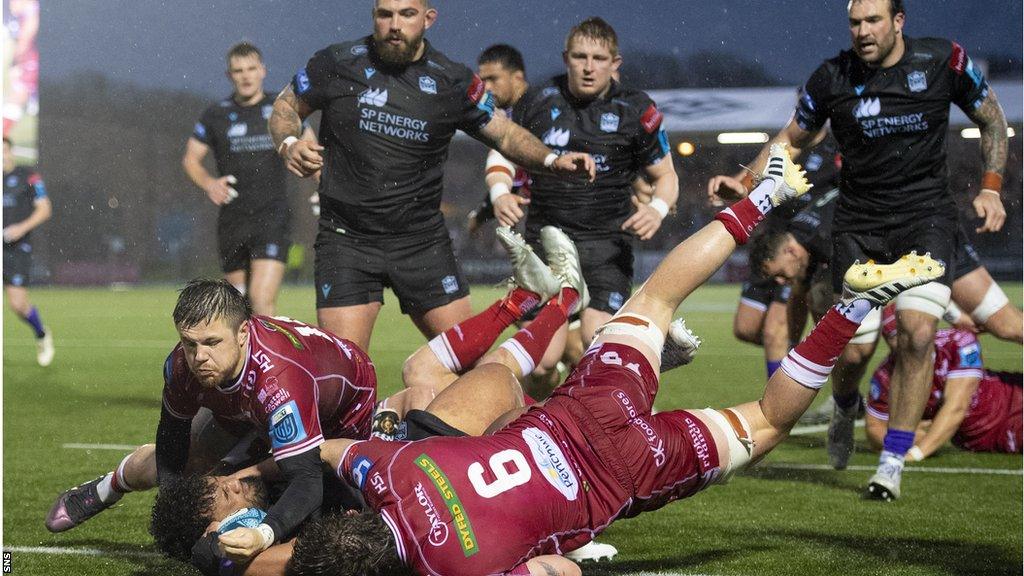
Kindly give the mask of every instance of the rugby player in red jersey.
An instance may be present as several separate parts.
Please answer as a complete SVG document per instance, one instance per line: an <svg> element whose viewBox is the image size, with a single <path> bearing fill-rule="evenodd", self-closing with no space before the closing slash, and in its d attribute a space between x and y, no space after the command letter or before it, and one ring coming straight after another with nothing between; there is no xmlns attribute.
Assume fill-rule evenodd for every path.
<svg viewBox="0 0 1024 576"><path fill-rule="evenodd" d="M193 280L181 291L172 316L181 340L165 361L162 409L155 444L141 447L124 459L115 471L65 492L56 501L46 519L46 527L55 533L73 528L115 503L125 493L166 485L188 471L208 472L223 458L238 460L247 456L246 444L262 436L268 443L289 487L269 512L263 529L272 540L284 538L321 503L320 447L325 437L368 438L376 401L376 376L373 364L356 346L315 327L294 320L253 315L249 302L226 280Z"/></svg>
<svg viewBox="0 0 1024 576"><path fill-rule="evenodd" d="M944 272L940 262L912 254L890 266L857 265L848 272L848 294L789 355L768 383L763 399L720 411L711 409L650 413L658 385L659 353L672 317L682 300L711 276L774 206L807 190L806 182L782 146L775 148L761 185L748 197L720 213L715 220L675 248L646 283L603 328L577 368L544 404L531 407L497 432L480 438L432 438L418 442L330 441L321 454L340 476L359 486L373 511L349 516L336 515L311 523L294 542L269 549L246 568L252 574L337 574L387 574L411 571L418 574L579 574L579 568L560 556L588 541L615 520L653 510L727 479L742 466L760 459L780 442L811 402L863 316L907 288L927 282ZM259 536L252 528L238 528L218 537L225 555L243 557Z"/></svg>
<svg viewBox="0 0 1024 576"><path fill-rule="evenodd" d="M938 330L935 341L936 352L931 390L913 447L908 452L908 460L919 461L931 455L950 440L958 447L968 451L1022 453L1022 374L984 369L980 343L972 331L952 328ZM889 391L893 360L891 356L884 360L872 377L866 420L866 434L873 447L880 450L886 429ZM897 346L895 310L889 305L883 315L883 335L892 348Z"/></svg>

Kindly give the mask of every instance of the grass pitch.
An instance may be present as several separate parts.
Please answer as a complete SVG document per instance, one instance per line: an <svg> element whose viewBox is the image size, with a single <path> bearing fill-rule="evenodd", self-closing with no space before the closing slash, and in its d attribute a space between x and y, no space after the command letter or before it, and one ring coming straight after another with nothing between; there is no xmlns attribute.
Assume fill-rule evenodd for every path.
<svg viewBox="0 0 1024 576"><path fill-rule="evenodd" d="M905 473L903 498L892 505L861 501L858 495L877 459L873 453L857 451L847 472L828 470L822 432L792 437L757 468L731 482L651 514L614 524L600 540L616 545L621 552L613 563L584 565L585 574L656 573L726 575L798 574L941 575L1022 574L1022 459L1018 456L966 453L950 447ZM67 445L132 445L153 441L158 418L162 362L177 339L169 316L177 292L170 286L125 291L42 289L31 292L44 320L54 331L58 357L49 369L36 366L31 331L8 312L3 321L3 547L10 553L11 573L22 575L188 574L187 567L157 558L146 530L153 493L134 494L80 528L54 536L45 531L42 520L58 492L114 468L127 450ZM730 334L738 287L703 287L684 304L682 313L705 342L695 363L665 377L657 403L658 409L731 405L759 397L764 382L762 350L736 342ZM378 321L370 353L378 368L382 396L399 389L402 360L424 341L390 298ZM1021 348L983 336L985 364L993 368L1021 370ZM310 287L285 288L278 305L280 313L315 323ZM474 289L474 306L479 310L499 295L491 289ZM1004 286L1019 305L1020 285Z"/></svg>

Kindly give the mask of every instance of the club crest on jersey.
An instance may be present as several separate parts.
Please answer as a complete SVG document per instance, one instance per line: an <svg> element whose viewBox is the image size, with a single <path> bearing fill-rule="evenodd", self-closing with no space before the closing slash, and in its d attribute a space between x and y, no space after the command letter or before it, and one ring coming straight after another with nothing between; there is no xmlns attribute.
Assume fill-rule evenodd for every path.
<svg viewBox="0 0 1024 576"><path fill-rule="evenodd" d="M353 46L350 50L350 54L356 56L365 55L368 51L368 47L364 44L360 44Z"/></svg>
<svg viewBox="0 0 1024 576"><path fill-rule="evenodd" d="M297 72L293 80L296 94L303 95L312 87L306 71L304 68Z"/></svg>
<svg viewBox="0 0 1024 576"><path fill-rule="evenodd" d="M364 487L368 476L368 473L373 464L372 460L364 456L361 456L356 458L352 465L351 474L353 480L360 490Z"/></svg>
<svg viewBox="0 0 1024 576"><path fill-rule="evenodd" d="M296 403L293 399L273 412L270 419L270 435L273 448L281 448L290 444L306 439L307 435L298 412L298 408Z"/></svg>
<svg viewBox="0 0 1024 576"><path fill-rule="evenodd" d="M549 484L562 494L568 501L575 501L579 492L579 482L570 464L552 437L538 428L531 427L522 431L521 435L531 449L531 454L537 467Z"/></svg>
<svg viewBox="0 0 1024 576"><path fill-rule="evenodd" d="M446 294L451 294L457 292L459 288L458 282L457 278L453 275L448 275L443 278L441 283L443 289Z"/></svg>
<svg viewBox="0 0 1024 576"><path fill-rule="evenodd" d="M882 392L880 383L875 379L873 378L870 383L870 398L877 401L881 396L881 392Z"/></svg>
<svg viewBox="0 0 1024 576"><path fill-rule="evenodd" d="M437 86L436 81L432 78L428 76L420 76L418 80L420 90L425 93L432 94L437 94Z"/></svg>
<svg viewBox="0 0 1024 576"><path fill-rule="evenodd" d="M619 116L613 113L605 113L601 115L600 124L600 129L604 132L616 132L618 129L620 120Z"/></svg>
<svg viewBox="0 0 1024 576"><path fill-rule="evenodd" d="M859 100L858 104L853 111L853 116L858 119L876 116L881 112L879 97L874 98L864 98Z"/></svg>
<svg viewBox="0 0 1024 576"><path fill-rule="evenodd" d="M921 92L927 89L927 79L925 73L921 71L914 71L907 75L908 87L911 92Z"/></svg>
<svg viewBox="0 0 1024 576"><path fill-rule="evenodd" d="M7 179L5 185L10 188L15 188L18 184L19 180L17 175L10 175Z"/></svg>
<svg viewBox="0 0 1024 576"><path fill-rule="evenodd" d="M272 115L273 109L273 105L264 105L261 110L262 116L265 120L269 120Z"/></svg>
<svg viewBox="0 0 1024 576"><path fill-rule="evenodd" d="M230 138L246 136L247 132L247 123L235 123L230 126L227 132L227 136Z"/></svg>
<svg viewBox="0 0 1024 576"><path fill-rule="evenodd" d="M542 140L545 145L553 147L563 147L567 146L570 139L571 133L569 129L564 129L555 127L551 127L543 136Z"/></svg>
<svg viewBox="0 0 1024 576"><path fill-rule="evenodd" d="M388 89L373 88L369 88L358 94L358 103L361 105L367 105L381 107L388 103Z"/></svg>
<svg viewBox="0 0 1024 576"><path fill-rule="evenodd" d="M367 79L369 79L376 74L376 69L372 67L367 67L365 68L364 69L364 74L366 78Z"/></svg>
<svg viewBox="0 0 1024 576"><path fill-rule="evenodd" d="M551 120L553 121L557 119L561 114L560 108L556 107L552 107L550 111Z"/></svg>

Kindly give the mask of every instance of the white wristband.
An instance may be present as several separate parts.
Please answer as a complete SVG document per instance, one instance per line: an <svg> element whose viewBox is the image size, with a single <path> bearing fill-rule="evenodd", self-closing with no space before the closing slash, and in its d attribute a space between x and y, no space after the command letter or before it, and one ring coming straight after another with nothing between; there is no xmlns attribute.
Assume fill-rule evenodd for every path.
<svg viewBox="0 0 1024 576"><path fill-rule="evenodd" d="M491 187L489 193L489 197L492 204L500 197L507 194L511 193L511 190L509 186L503 182L498 182Z"/></svg>
<svg viewBox="0 0 1024 576"><path fill-rule="evenodd" d="M263 539L263 548L264 550L270 547L274 543L275 539L275 535L273 530L270 526L265 523L261 523L255 529L262 535Z"/></svg>
<svg viewBox="0 0 1024 576"><path fill-rule="evenodd" d="M918 462L922 461L925 457L922 450L916 445L910 448L907 453L907 457L908 455L912 461Z"/></svg>
<svg viewBox="0 0 1024 576"><path fill-rule="evenodd" d="M545 168L550 168L558 158L558 154L551 152L545 158L543 164Z"/></svg>
<svg viewBox="0 0 1024 576"><path fill-rule="evenodd" d="M668 214L669 212L669 207L665 201L660 198L653 198L649 204L649 206L659 213L659 214L663 220Z"/></svg>
<svg viewBox="0 0 1024 576"><path fill-rule="evenodd" d="M278 149L278 155L284 155L287 151L291 144L296 143L299 139L294 136L287 136L281 144Z"/></svg>

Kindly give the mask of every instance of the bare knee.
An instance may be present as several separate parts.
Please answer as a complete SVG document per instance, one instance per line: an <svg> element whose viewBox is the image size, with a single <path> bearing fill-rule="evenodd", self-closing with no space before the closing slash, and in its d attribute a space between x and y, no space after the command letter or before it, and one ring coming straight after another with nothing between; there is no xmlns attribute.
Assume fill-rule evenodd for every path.
<svg viewBox="0 0 1024 576"><path fill-rule="evenodd" d="M861 366L867 363L871 358L874 352L875 343L869 344L850 344L845 347L839 359L838 363L848 367L857 366Z"/></svg>
<svg viewBox="0 0 1024 576"><path fill-rule="evenodd" d="M1001 309L986 320L984 324L985 329L999 339L1021 343L1024 338L1024 319L1020 310L1011 304L1008 304Z"/></svg>
<svg viewBox="0 0 1024 576"><path fill-rule="evenodd" d="M422 346L403 363L402 372L403 382L407 388L422 388L432 389L443 378L442 374L448 374L454 377L455 373L443 366L430 348L426 346Z"/></svg>
<svg viewBox="0 0 1024 576"><path fill-rule="evenodd" d="M909 322L900 324L900 330L897 335L898 341L897 354L905 358L909 357L918 358L927 355L931 350L934 342L935 332L935 322Z"/></svg>

